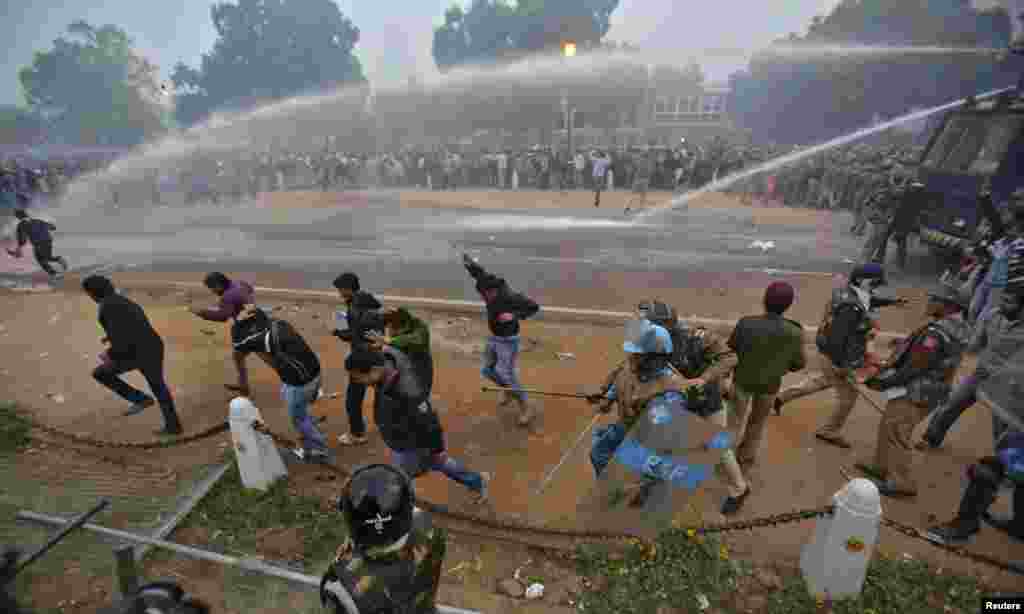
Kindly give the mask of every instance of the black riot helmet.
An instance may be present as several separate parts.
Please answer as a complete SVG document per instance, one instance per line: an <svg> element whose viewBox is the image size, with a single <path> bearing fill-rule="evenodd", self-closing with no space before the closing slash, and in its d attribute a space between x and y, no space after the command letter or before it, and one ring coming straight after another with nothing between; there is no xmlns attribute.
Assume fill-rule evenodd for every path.
<svg viewBox="0 0 1024 614"><path fill-rule="evenodd" d="M362 550L390 546L408 534L412 526L415 496L411 480L400 470L387 464L372 464L357 470L345 486L339 501L339 507L348 525L351 537L357 549Z"/></svg>

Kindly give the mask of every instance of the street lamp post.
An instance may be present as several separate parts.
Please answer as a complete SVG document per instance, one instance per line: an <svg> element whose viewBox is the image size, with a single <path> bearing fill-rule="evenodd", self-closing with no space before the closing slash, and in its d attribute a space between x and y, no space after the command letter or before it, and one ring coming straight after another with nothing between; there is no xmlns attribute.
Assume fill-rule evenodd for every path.
<svg viewBox="0 0 1024 614"><path fill-rule="evenodd" d="M571 159L573 155L573 123L575 110L569 106L569 96L567 87L563 87L561 91L561 102L563 114L563 120L566 128L567 144L567 159ZM572 41L563 41L561 46L562 50L562 58L568 58L575 57L576 53L576 43Z"/></svg>

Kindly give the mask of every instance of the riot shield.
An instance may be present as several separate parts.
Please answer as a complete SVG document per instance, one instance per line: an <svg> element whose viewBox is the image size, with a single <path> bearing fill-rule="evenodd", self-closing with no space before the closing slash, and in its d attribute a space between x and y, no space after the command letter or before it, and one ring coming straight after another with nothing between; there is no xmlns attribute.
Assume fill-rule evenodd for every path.
<svg viewBox="0 0 1024 614"><path fill-rule="evenodd" d="M1021 350L998 362L996 369L979 387L978 392L979 398L990 406L994 416L1003 423L1020 432L1024 432L1024 350Z"/></svg>
<svg viewBox="0 0 1024 614"><path fill-rule="evenodd" d="M723 449L731 444L730 433L687 410L687 398L680 392L665 392L648 402L646 410L624 436L607 465L589 488L585 488L577 506L577 517L580 525L588 530L620 532L653 535L669 526L676 515L687 509L690 499L699 488L714 476ZM603 431L595 431L593 444L605 437L615 438L606 426Z"/></svg>

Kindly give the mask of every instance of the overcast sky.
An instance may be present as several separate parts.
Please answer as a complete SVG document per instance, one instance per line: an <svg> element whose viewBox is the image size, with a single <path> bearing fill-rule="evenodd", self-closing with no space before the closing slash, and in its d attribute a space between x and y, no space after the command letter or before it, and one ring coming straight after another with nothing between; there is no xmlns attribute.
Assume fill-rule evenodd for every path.
<svg viewBox="0 0 1024 614"><path fill-rule="evenodd" d="M16 70L31 62L33 51L48 49L70 22L81 18L94 25L115 24L125 29L135 40L140 52L160 67L165 78L177 60L197 67L201 54L210 49L216 37L209 15L212 0L180 0L173 2L147 0L0 0L0 39L5 42L6 53L0 60L0 104L21 103ZM679 53L681 62L692 56L701 63L712 80L724 80L730 72L744 64L742 58L703 58L691 49L758 46L794 31L803 32L813 15L827 13L838 0L787 0L783 2L762 2L754 0L720 0L684 3L679 0L620 0L608 38ZM440 23L444 10L453 0L336 0L343 13L359 27L363 35L356 50L371 81L403 80L412 75L435 71L431 54L432 26Z"/></svg>

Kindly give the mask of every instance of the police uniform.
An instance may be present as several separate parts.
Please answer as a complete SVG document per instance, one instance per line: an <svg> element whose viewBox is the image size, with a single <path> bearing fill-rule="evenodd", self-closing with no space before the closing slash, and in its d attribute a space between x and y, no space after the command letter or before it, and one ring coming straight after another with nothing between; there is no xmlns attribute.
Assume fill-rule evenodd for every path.
<svg viewBox="0 0 1024 614"><path fill-rule="evenodd" d="M827 304L818 330L817 349L827 360L824 369L821 373L779 393L775 412L785 403L829 389L835 389L840 404L814 436L819 439L843 447L851 447L841 433L857 401L856 370L864 366L867 353L867 345L877 314L877 308L895 303L895 299L886 299L874 296L869 291L858 287L860 280L874 275L884 282L884 275L881 268L873 264L855 268L846 287L835 290ZM846 326L853 322L837 321L836 316L844 312L854 319L855 330L847 332L846 341L841 348L828 347L827 332L835 326ZM865 274L868 266L877 268L877 275L873 273Z"/></svg>
<svg viewBox="0 0 1024 614"><path fill-rule="evenodd" d="M322 592L326 592L347 607L354 604L359 614L410 612L417 614L435 614L436 600L447 544L447 535L443 529L432 526L428 514L418 509L413 514L413 527L401 547L371 555L359 550L352 539L348 539L339 547L336 557L322 582ZM340 614L357 614L349 609L337 610ZM407 603L412 609L402 609Z"/></svg>
<svg viewBox="0 0 1024 614"><path fill-rule="evenodd" d="M868 381L868 385L874 389L884 391L888 400L878 431L875 453L871 460L858 463L857 467L875 479L881 493L888 496L917 496L917 487L912 475L913 449L912 434L915 426L948 396L955 373L960 365L969 336L969 328L960 312L931 322L916 330L885 364L880 375ZM963 305L953 294L954 290L947 287L930 297ZM923 357L928 363L922 367L916 363Z"/></svg>
<svg viewBox="0 0 1024 614"><path fill-rule="evenodd" d="M414 614L432 614L436 612L436 599L448 539L444 530L432 526L429 515L415 507L415 492L408 476L394 467L378 464L357 469L345 486L338 503L349 529L349 536L339 548L336 557L320 581L321 603L335 614L390 614L399 612Z"/></svg>
<svg viewBox="0 0 1024 614"><path fill-rule="evenodd" d="M617 423L595 430L591 458L596 474L600 475L616 451L639 420L651 407L668 394L686 392L688 381L669 365L668 356L672 354L672 341L667 329L644 320L633 341L629 340L624 344L625 352L632 354L646 354L645 365L637 372L627 363L620 364L606 379L601 388L601 393L590 399L595 400L605 399L600 411L608 412L614 404L618 411L619 419ZM730 499L741 499L749 489L733 450L723 447L719 461L725 474ZM703 417L712 424L723 429L728 429L728 413L723 410Z"/></svg>

